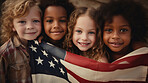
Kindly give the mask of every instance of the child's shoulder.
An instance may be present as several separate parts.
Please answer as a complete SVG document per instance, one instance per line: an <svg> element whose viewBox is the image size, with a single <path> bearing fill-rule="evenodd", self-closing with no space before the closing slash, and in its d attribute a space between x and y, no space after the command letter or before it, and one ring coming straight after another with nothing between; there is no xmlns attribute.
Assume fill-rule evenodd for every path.
<svg viewBox="0 0 148 83"><path fill-rule="evenodd" d="M14 46L13 47L13 43L11 39L10 39L4 43L0 48L0 55L6 55L11 52L9 51L12 50Z"/></svg>

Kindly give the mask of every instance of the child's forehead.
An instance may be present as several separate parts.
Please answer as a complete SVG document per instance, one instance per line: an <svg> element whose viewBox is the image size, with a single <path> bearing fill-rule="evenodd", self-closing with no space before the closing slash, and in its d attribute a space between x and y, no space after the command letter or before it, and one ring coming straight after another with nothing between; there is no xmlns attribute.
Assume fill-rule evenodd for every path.
<svg viewBox="0 0 148 83"><path fill-rule="evenodd" d="M128 21L124 16L120 15L113 15L115 16L108 17L105 19L105 23L109 23L118 22L124 22L128 23Z"/></svg>
<svg viewBox="0 0 148 83"><path fill-rule="evenodd" d="M65 8L61 6L56 6L52 5L54 6L49 6L45 9L45 13L47 11L57 12L60 13L58 12L62 12L66 13L67 12Z"/></svg>
<svg viewBox="0 0 148 83"><path fill-rule="evenodd" d="M50 6L47 8L46 9L44 13L44 17L48 17L46 16L50 17L48 16L53 17L64 17L62 16L67 17L67 13L65 9L59 6Z"/></svg>

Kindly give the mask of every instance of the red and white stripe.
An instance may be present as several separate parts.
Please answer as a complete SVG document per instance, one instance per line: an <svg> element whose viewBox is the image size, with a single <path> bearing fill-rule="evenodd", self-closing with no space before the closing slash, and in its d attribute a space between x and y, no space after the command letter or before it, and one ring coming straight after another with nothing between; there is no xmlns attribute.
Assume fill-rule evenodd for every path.
<svg viewBox="0 0 148 83"><path fill-rule="evenodd" d="M68 76L69 80L73 83L86 83L95 82L93 83L100 82L118 82L139 82L145 82L147 77L148 71L148 61L145 59L148 59L148 47L145 47L138 49L132 52L117 60L111 63L104 63L98 62L94 60L81 56L67 52L64 62L62 59L61 61L63 65L67 68Z"/></svg>

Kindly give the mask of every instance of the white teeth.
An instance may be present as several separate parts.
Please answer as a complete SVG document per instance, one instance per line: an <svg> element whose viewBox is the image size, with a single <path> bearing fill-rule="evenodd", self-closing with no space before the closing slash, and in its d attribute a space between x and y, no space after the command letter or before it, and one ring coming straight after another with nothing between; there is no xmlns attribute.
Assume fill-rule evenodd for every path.
<svg viewBox="0 0 148 83"><path fill-rule="evenodd" d="M79 42L80 45L88 45L90 43L81 43Z"/></svg>
<svg viewBox="0 0 148 83"><path fill-rule="evenodd" d="M88 45L86 44L80 44L83 45Z"/></svg>

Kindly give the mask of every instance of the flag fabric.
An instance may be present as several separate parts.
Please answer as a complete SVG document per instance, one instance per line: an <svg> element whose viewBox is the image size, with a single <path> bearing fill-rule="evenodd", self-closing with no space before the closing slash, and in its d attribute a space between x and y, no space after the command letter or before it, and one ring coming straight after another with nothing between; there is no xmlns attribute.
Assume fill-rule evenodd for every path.
<svg viewBox="0 0 148 83"><path fill-rule="evenodd" d="M44 42L40 44L35 40L36 41L30 41L30 46L29 44L30 50L30 56L31 58L30 63L32 71L32 77L33 83L68 83L66 82L73 83L146 83L146 81L148 73L148 60L147 62L148 56L148 47L144 47L136 50L111 63L104 63L98 62L94 60L78 55L65 51L50 44L46 42Z"/></svg>
<svg viewBox="0 0 148 83"><path fill-rule="evenodd" d="M35 40L33 41L29 41L29 47L30 51L29 49L30 53L29 51L30 57L30 61L31 71L32 79L33 83L69 83L70 81L68 80L66 68L62 65L59 59L59 58L56 57L49 53L48 53L43 49L41 47L37 41Z"/></svg>

